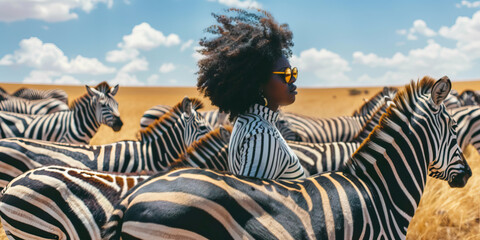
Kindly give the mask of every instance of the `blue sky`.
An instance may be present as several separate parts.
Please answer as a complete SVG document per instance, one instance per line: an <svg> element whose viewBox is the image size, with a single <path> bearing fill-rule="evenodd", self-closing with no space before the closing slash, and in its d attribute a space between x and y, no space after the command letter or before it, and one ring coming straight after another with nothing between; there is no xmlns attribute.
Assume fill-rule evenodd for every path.
<svg viewBox="0 0 480 240"><path fill-rule="evenodd" d="M218 13L229 7L260 7L272 13L279 23L288 23L294 35L294 55L290 60L292 65L299 68L298 86L304 87L367 86L402 85L410 80L429 75L436 78L447 74L452 80L469 80L480 79L480 1L330 1L234 0L38 0L0 0L0 82L60 84L94 84L102 81L137 86L194 86L196 82L196 62L199 56L195 52L198 40L205 35L203 30L214 22L211 12Z"/></svg>

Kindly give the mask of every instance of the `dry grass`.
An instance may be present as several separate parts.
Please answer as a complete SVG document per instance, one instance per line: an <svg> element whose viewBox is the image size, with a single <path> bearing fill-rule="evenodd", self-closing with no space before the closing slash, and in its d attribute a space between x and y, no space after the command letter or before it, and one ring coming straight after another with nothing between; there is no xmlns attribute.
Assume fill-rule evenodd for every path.
<svg viewBox="0 0 480 240"><path fill-rule="evenodd" d="M480 156L471 145L465 153L474 174L464 189L451 189L446 182L428 178L426 189L419 207L409 227L407 237L409 239L480 239L480 176ZM135 139L139 126L139 121L144 111L154 105L161 104L172 105L178 102L185 96L198 97L199 95L194 88L133 88L121 87L116 97L119 103L119 108L124 125L121 131L116 133L103 125L92 140L91 144L103 144L126 139ZM381 90L381 88L357 88L361 94L351 96L348 88L340 88L336 89L299 89L296 103L283 109L283 110L321 117L327 117L345 115L349 115L362 104L362 99L367 98ZM456 82L452 85L460 92L467 88L480 90L480 81L475 82ZM58 88L64 89L69 95L73 99L85 93L85 87L59 86ZM9 84L1 84L9 93L17 89L21 85ZM51 86L27 86L41 89L54 88ZM207 100L203 100L207 110L212 108ZM0 230L0 239L6 239L4 233Z"/></svg>

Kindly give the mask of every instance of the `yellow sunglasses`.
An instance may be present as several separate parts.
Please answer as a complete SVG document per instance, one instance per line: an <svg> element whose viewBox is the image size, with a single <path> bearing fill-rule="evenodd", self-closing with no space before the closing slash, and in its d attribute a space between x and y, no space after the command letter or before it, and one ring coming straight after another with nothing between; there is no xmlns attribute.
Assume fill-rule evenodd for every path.
<svg viewBox="0 0 480 240"><path fill-rule="evenodd" d="M292 75L294 79L297 79L298 73L298 69L295 67L292 69L288 67L287 67L284 72L273 72L273 74L279 74L284 75L284 79L287 84L291 81L291 80Z"/></svg>

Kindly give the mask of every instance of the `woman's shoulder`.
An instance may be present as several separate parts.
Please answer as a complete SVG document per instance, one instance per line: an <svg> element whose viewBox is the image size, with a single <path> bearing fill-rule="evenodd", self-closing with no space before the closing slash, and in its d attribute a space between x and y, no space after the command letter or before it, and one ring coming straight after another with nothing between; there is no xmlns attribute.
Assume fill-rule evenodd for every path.
<svg viewBox="0 0 480 240"><path fill-rule="evenodd" d="M273 126L268 122L261 117L257 115L253 114L242 114L237 117L234 127L235 128L242 131L247 131L247 135L254 136L252 135L267 133L269 134L274 132Z"/></svg>

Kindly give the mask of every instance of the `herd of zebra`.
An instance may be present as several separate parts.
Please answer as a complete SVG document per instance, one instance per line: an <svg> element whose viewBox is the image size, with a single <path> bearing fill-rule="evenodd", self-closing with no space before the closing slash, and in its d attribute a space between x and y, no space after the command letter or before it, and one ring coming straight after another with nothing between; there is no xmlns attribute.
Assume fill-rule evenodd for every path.
<svg viewBox="0 0 480 240"><path fill-rule="evenodd" d="M103 123L117 132L123 127L115 97L119 85L110 87L105 81L94 87L86 87L87 93L68 104L66 92L59 90L44 90L22 89L10 95L0 88L0 198L0 218L7 237L13 239L268 239L403 239L423 193L427 175L447 181L451 187L463 187L472 174L462 152L471 143L480 153L480 94L474 91L465 91L460 94L451 89L451 81L446 77L437 80L426 77L416 82L412 81L402 89L387 87L368 100L350 116L327 118L316 118L282 111L277 127L298 157L308 176L305 180L279 181L236 176L228 173L228 147L232 126L227 115L216 110L199 112L203 105L199 99L186 97L174 106L157 105L146 111L141 119L138 139L121 141L103 145L89 145L90 140Z"/></svg>

